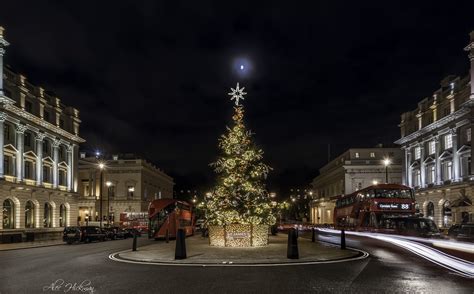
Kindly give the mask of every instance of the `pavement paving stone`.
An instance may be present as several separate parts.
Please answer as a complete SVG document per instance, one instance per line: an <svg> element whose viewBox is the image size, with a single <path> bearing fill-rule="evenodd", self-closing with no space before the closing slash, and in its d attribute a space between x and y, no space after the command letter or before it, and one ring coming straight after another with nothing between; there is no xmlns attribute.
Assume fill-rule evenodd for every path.
<svg viewBox="0 0 474 294"><path fill-rule="evenodd" d="M174 260L175 246L175 242L171 241L167 243L163 241L159 241L155 244L140 247L134 252L130 250L118 253L118 258L136 261L157 263L210 264L232 263L233 264L261 264L303 262L326 261L350 258L360 255L359 251L348 250L341 250L338 246L320 242L312 243L309 239L298 238L299 259L287 259L287 235L280 234L276 236L270 236L269 245L264 247L246 248L227 248L210 246L208 238L204 238L200 236L194 236L186 238L187 259L179 260Z"/></svg>

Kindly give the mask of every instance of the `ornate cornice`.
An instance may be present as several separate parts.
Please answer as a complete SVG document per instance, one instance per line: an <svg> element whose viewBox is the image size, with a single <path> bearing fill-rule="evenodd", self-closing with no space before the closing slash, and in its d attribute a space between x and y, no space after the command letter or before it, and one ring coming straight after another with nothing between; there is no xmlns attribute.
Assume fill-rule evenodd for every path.
<svg viewBox="0 0 474 294"><path fill-rule="evenodd" d="M85 140L76 135L74 135L38 117L14 105L15 102L11 99L3 95L4 96L0 96L0 103L3 103L3 109L7 110L27 120L47 129L51 131L68 139L77 143L84 143Z"/></svg>
<svg viewBox="0 0 474 294"><path fill-rule="evenodd" d="M414 140L426 134L442 127L449 123L454 121L469 113L471 109L465 108L461 108L455 112L434 122L427 126L402 138L401 138L394 142L395 144L402 145L406 143Z"/></svg>

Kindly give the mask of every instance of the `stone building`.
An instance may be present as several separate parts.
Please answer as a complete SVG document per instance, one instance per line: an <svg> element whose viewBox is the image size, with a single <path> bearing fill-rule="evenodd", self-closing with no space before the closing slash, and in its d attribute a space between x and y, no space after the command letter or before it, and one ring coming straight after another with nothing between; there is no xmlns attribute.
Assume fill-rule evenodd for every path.
<svg viewBox="0 0 474 294"><path fill-rule="evenodd" d="M474 121L474 65L474 32L470 32L470 44L464 49L469 52L470 66L470 74L464 77L454 76L448 76L441 81L440 87L429 96L420 101L416 109L402 114L400 126L401 138L395 142L401 146L404 151L403 183L415 188L416 201L421 212L426 216L435 220L440 227L447 227L454 223L460 223L474 220L474 210L472 203L474 190L473 186L474 180L472 163L471 132Z"/></svg>
<svg viewBox="0 0 474 294"><path fill-rule="evenodd" d="M3 66L3 55L8 44L3 35L3 28L0 27L0 124L0 162L0 217L0 242L15 242L27 239L53 238L60 236L64 226L76 224L77 214L77 172L78 144L85 141L79 137L79 110L64 105L58 97L27 81L26 77Z"/></svg>
<svg viewBox="0 0 474 294"><path fill-rule="evenodd" d="M173 188L174 184L173 179L161 170L145 160L131 154L119 155L114 155L110 158L100 159L94 156L87 157L86 152L81 152L79 163L79 216L78 220L82 225L87 222L100 220L100 216L101 198L102 200L102 219L106 221L109 219L112 223L117 224L121 223L120 217L133 215L137 217L144 218L150 202L155 199L169 198L173 198ZM100 163L104 164L102 170L99 165Z"/></svg>
<svg viewBox="0 0 474 294"><path fill-rule="evenodd" d="M310 215L311 223L320 224L332 224L335 201L338 196L352 193L356 191L378 183L401 183L402 169L402 151L398 148L388 148L379 147L375 148L352 148L337 157L319 170L319 175L312 182L313 200L310 204ZM388 159L388 166L383 162Z"/></svg>

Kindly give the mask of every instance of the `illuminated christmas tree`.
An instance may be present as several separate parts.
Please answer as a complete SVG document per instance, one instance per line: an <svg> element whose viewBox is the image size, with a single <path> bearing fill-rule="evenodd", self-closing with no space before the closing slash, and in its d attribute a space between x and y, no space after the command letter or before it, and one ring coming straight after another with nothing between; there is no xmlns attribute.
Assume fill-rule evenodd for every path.
<svg viewBox="0 0 474 294"><path fill-rule="evenodd" d="M252 133L246 130L244 122L244 107L238 103L246 93L238 86L229 93L235 102L232 128L227 127L227 133L221 136L219 143L221 154L217 161L211 164L217 174L217 182L212 193L206 197L206 219L210 225L245 224L257 225L262 224L271 225L275 223L276 219L272 212L271 202L264 183L271 168L262 162L263 151L255 146L251 139Z"/></svg>

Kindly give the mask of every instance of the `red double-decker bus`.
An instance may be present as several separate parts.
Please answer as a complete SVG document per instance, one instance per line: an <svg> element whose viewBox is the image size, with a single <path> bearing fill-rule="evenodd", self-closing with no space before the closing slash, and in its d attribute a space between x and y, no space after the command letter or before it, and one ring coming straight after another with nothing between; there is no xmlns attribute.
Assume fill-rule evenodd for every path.
<svg viewBox="0 0 474 294"><path fill-rule="evenodd" d="M397 184L378 184L362 189L351 194L345 195L336 200L336 205L334 211L334 223L336 227L357 230L383 231L383 222L385 218L397 216L410 216L415 214L415 201L412 189L406 186Z"/></svg>
<svg viewBox="0 0 474 294"><path fill-rule="evenodd" d="M175 238L177 234L177 229L184 229L187 237L194 234L194 215L192 205L184 201L173 199L158 199L160 200L155 200L150 203L148 212L149 218L149 224L148 237L157 240L161 238L166 238L167 234L169 238Z"/></svg>

